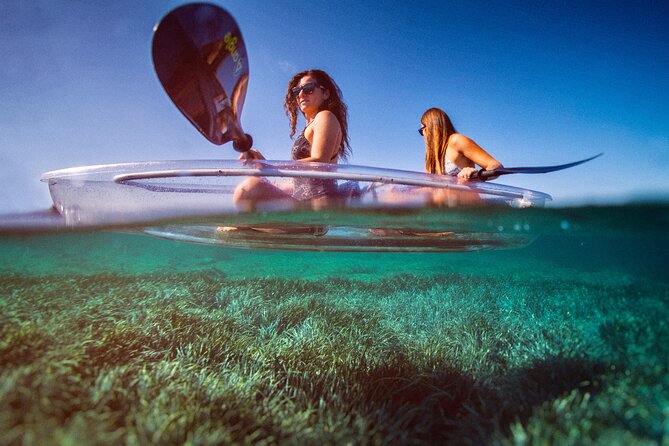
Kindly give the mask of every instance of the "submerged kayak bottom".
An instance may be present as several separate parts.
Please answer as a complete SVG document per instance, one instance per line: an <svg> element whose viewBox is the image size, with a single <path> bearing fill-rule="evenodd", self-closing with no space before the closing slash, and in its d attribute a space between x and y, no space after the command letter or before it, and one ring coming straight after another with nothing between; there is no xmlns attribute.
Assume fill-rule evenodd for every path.
<svg viewBox="0 0 669 446"><path fill-rule="evenodd" d="M526 246L536 238L534 234L514 233L476 232L414 229L370 228L347 226L298 226L286 225L279 227L224 227L213 225L165 225L167 226L143 228L143 232L158 237L174 240L224 246L234 248L314 251L372 251L395 252L409 251L414 252L455 252L518 248Z"/></svg>

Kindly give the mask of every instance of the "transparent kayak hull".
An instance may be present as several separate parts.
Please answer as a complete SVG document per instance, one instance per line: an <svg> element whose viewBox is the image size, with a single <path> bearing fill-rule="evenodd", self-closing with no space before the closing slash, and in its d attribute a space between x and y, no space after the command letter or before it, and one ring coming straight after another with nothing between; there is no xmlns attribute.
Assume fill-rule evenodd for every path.
<svg viewBox="0 0 669 446"><path fill-rule="evenodd" d="M484 208L495 214L496 209L520 209L542 207L551 197L545 193L488 182L463 182L451 177L360 166L278 161L256 161L196 160L192 161L161 161L93 166L66 169L44 173L41 180L48 183L54 205L66 228L130 227L155 236L184 241L246 248L336 251L469 251L523 247L535 238L522 222L522 212L516 213L520 221L496 223L494 216L481 221L472 221L469 210ZM289 185L293 178L329 179L337 182L339 192L334 196L312 201L280 200L259 200L252 203L234 202L234 190L250 177L258 177L277 184Z"/></svg>

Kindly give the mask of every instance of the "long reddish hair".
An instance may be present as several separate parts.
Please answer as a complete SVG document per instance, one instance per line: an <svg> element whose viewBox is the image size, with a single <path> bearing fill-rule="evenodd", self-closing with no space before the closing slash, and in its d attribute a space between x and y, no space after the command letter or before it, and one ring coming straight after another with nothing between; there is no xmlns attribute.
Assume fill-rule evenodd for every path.
<svg viewBox="0 0 669 446"><path fill-rule="evenodd" d="M425 168L428 173L444 174L446 151L449 139L452 134L457 133L448 115L442 110L438 108L430 108L424 112L421 118L421 123L425 126L424 130L426 147L425 162Z"/></svg>

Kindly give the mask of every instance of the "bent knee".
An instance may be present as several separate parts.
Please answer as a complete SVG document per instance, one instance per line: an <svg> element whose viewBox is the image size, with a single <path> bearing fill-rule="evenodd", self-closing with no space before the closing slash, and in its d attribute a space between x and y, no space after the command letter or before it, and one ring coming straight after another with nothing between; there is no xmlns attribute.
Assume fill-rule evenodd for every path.
<svg viewBox="0 0 669 446"><path fill-rule="evenodd" d="M233 195L233 201L236 202L240 200L248 199L252 193L253 189L257 188L261 179L254 177L247 179L238 185L235 189Z"/></svg>
<svg viewBox="0 0 669 446"><path fill-rule="evenodd" d="M233 201L236 203L242 200L256 199L258 195L259 191L262 187L263 179L256 177L252 177L247 179L237 186L233 194Z"/></svg>

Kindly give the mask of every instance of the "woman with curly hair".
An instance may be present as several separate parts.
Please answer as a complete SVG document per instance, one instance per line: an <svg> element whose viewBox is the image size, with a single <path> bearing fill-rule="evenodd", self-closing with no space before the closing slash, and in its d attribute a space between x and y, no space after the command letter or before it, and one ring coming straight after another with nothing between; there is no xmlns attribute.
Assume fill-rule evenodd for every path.
<svg viewBox="0 0 669 446"><path fill-rule="evenodd" d="M295 140L291 152L291 160L301 162L337 163L339 159L345 159L350 153L348 130L347 108L342 98L341 90L330 76L325 71L312 69L296 73L289 82L284 103L285 110L290 122L291 130L290 137L294 136L296 132L298 113L302 114L305 120L305 126ZM320 199L337 193L337 180L300 178L294 178L291 184L275 184L267 180L253 177L247 180L236 189L234 196L235 202L255 202L261 200L292 199L300 202ZM252 149L240 155L240 159L249 159L264 160L264 156L258 150Z"/></svg>

